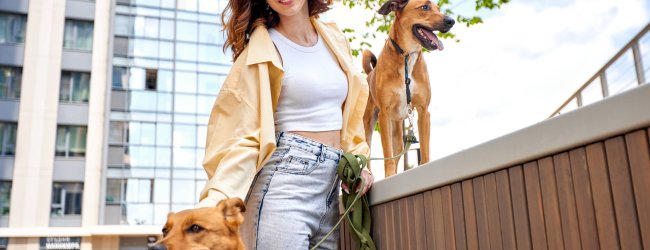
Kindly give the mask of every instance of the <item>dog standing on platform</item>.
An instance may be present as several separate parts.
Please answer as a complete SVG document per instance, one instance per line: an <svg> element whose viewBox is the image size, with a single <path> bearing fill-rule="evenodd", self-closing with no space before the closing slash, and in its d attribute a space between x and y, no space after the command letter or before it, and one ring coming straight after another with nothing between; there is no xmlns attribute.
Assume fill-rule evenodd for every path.
<svg viewBox="0 0 650 250"><path fill-rule="evenodd" d="M371 144L372 132L378 119L384 157L391 157L400 153L404 148L403 139L403 122L409 114L408 105L408 95L410 95L411 106L417 111L419 135L421 154L421 165L429 161L430 119L428 108L431 97L431 91L426 64L422 56L422 49L433 50L443 50L443 44L432 31L448 32L455 23L454 19L444 15L436 4L428 0L389 0L377 11L384 16L395 11L395 20L390 29L389 36L379 56L379 60L368 50L364 50L362 61L364 70L368 76L370 94L364 115L364 121L367 143ZM396 167L399 159L385 160L385 171L386 177L396 174ZM406 76L410 79L410 93L407 93Z"/></svg>

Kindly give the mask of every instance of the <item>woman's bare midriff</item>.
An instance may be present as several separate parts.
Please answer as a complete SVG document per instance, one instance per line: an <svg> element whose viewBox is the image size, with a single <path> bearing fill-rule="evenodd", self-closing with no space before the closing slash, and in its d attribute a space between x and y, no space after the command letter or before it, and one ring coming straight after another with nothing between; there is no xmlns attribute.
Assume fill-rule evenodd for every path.
<svg viewBox="0 0 650 250"><path fill-rule="evenodd" d="M317 132L305 131L290 131L290 133L292 133L306 137L314 140L329 146L339 149L341 148L340 143L340 130L336 130L332 131L321 131Z"/></svg>

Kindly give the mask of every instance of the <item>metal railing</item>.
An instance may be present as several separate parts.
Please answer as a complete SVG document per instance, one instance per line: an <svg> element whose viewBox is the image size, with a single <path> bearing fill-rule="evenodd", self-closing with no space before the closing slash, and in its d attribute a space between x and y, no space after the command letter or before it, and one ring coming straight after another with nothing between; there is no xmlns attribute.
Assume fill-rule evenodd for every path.
<svg viewBox="0 0 650 250"><path fill-rule="evenodd" d="M650 75L650 32L650 22L627 44L594 75L549 116L550 118L597 101L607 97L646 83Z"/></svg>

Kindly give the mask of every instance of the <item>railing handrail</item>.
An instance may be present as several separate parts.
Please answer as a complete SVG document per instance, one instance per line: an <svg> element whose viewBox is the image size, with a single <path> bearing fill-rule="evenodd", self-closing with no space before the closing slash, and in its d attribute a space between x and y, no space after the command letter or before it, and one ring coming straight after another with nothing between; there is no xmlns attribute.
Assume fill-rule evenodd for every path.
<svg viewBox="0 0 650 250"><path fill-rule="evenodd" d="M561 110L566 107L568 103L569 103L580 94L582 90L583 90L598 77L602 76L605 71L625 53L636 44L638 44L641 37L643 37L650 29L650 22L621 49L603 66L587 81L577 90L557 109L548 117L550 118L560 113ZM641 82L637 84L642 84Z"/></svg>

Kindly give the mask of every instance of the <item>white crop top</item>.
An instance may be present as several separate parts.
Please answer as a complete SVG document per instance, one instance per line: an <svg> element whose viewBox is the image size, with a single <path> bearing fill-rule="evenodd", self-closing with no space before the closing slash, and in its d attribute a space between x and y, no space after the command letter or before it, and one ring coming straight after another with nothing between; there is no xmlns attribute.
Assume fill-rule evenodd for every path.
<svg viewBox="0 0 650 250"><path fill-rule="evenodd" d="M348 88L347 78L336 59L319 36L316 45L309 47L304 47L293 42L273 28L268 31L281 56L284 73L281 91L274 117L276 131L323 131L340 130L342 126L342 106L347 96Z"/></svg>

